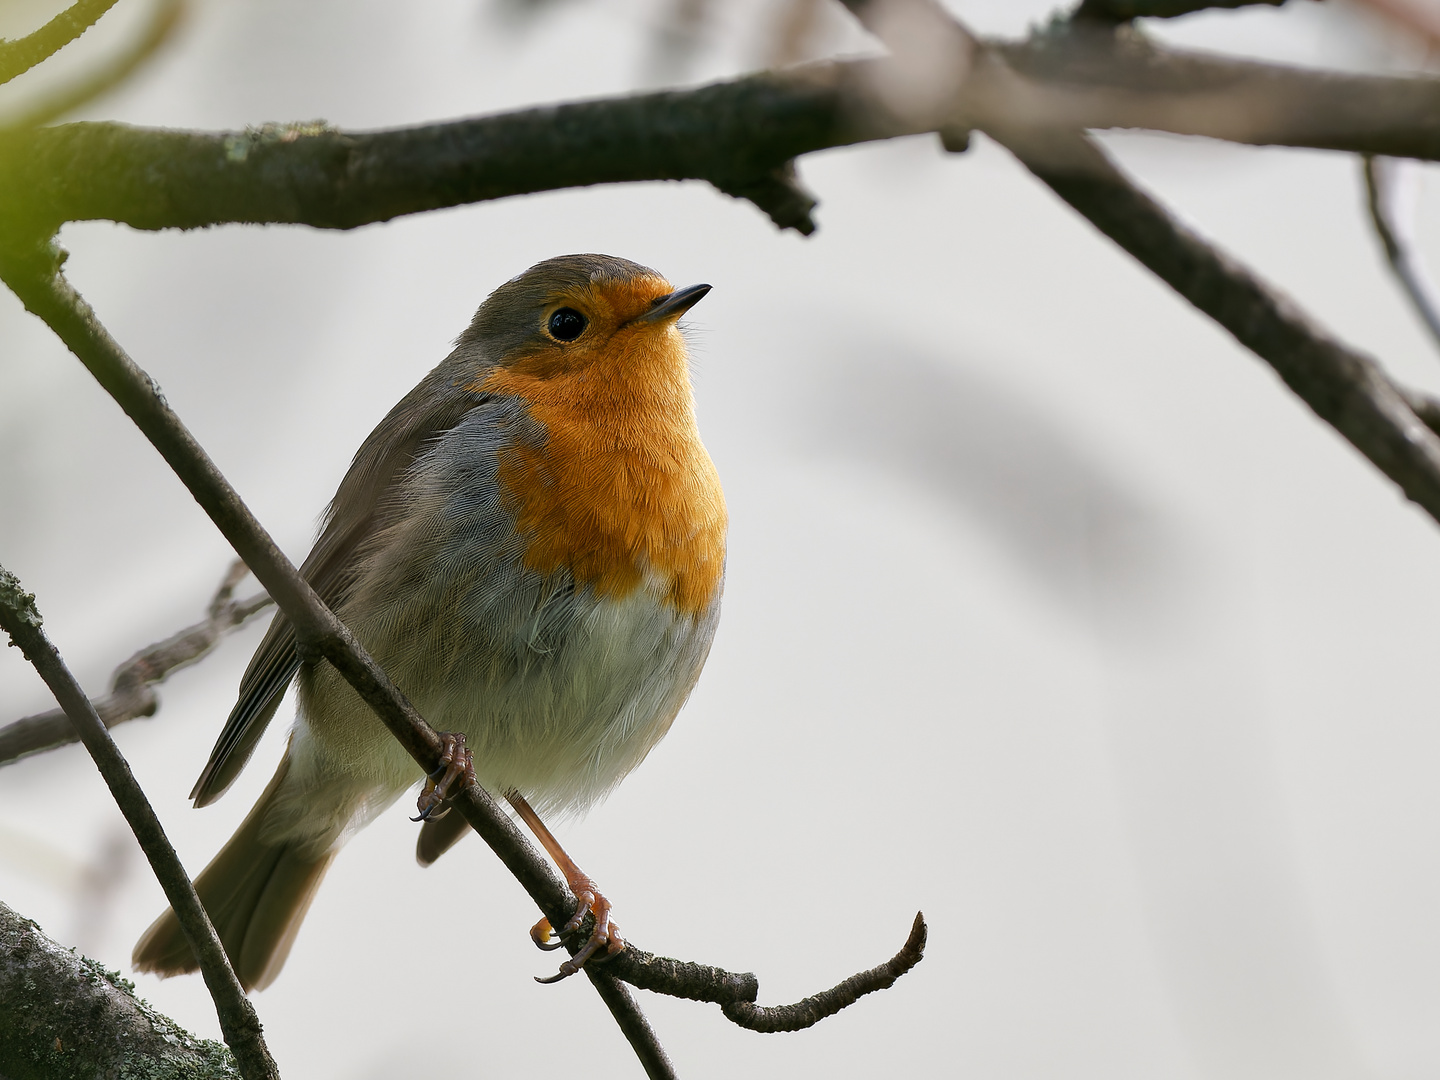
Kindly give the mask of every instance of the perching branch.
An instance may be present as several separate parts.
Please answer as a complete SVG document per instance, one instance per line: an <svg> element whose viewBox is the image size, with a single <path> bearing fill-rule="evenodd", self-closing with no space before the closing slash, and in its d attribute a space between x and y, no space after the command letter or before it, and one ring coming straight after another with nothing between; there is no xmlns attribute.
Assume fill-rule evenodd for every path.
<svg viewBox="0 0 1440 1080"><path fill-rule="evenodd" d="M224 636L273 603L264 592L241 602L234 599L234 589L249 572L243 562L237 562L230 568L210 604L205 619L135 654L117 668L112 676L110 693L92 702L95 710L107 729L134 718L153 716L159 707L159 697L153 688L174 672L206 657ZM76 742L79 737L63 710L58 709L14 721L0 729L0 766L23 757Z"/></svg>
<svg viewBox="0 0 1440 1080"><path fill-rule="evenodd" d="M241 1075L225 1045L195 1037L135 996L131 982L47 938L36 925L0 902L0 1017L0 1074L11 1080L52 1080L56 1077L145 1077L154 1080L234 1080Z"/></svg>
<svg viewBox="0 0 1440 1080"><path fill-rule="evenodd" d="M23 38L12 40L0 40L0 85L7 82L40 63L80 36L117 2L117 0L79 0L74 5L57 15L39 29Z"/></svg>
<svg viewBox="0 0 1440 1080"><path fill-rule="evenodd" d="M26 593L16 578L0 566L0 626L41 675L75 727L135 835L179 921L214 1002L221 1029L245 1080L278 1080L279 1072L264 1043L260 1022L232 970L221 943L155 813L124 758L79 685L44 632L33 594Z"/></svg>
<svg viewBox="0 0 1440 1080"><path fill-rule="evenodd" d="M115 399L158 450L290 619L303 652L330 661L427 773L434 771L441 755L441 739L301 577L169 407L155 383L115 342L59 271L62 257L49 240L29 247L0 247L0 276L30 310L49 325ZM618 978L658 992L670 992L664 971L677 971L676 995L718 1001L712 994L755 985L753 977L661 959L630 947L610 960L586 971L651 1077L675 1075L653 1031ZM496 853L555 927L564 925L577 904L550 865L483 788L472 781L451 798L452 805ZM573 956L590 934L592 918L565 942Z"/></svg>

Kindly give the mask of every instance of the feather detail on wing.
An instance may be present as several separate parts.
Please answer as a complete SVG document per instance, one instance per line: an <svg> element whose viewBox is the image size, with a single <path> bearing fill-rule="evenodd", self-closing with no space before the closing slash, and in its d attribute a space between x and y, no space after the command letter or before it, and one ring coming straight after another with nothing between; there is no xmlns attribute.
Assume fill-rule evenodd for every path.
<svg viewBox="0 0 1440 1080"><path fill-rule="evenodd" d="M301 574L332 611L341 606L353 588L357 548L380 526L384 496L401 477L425 442L454 426L472 408L486 400L488 395L459 389L465 382L473 382L476 363L456 351L398 403L362 444L327 511L319 540L301 568ZM241 681L239 697L190 796L196 807L205 806L219 798L243 769L302 663L293 628L284 613L276 615Z"/></svg>

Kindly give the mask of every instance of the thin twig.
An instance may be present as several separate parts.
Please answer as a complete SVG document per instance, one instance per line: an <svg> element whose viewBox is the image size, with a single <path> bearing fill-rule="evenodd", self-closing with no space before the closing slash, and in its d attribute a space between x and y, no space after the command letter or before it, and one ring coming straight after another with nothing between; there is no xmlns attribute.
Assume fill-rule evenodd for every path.
<svg viewBox="0 0 1440 1080"><path fill-rule="evenodd" d="M5 83L37 65L80 36L117 2L117 0L79 0L74 5L57 15L39 29L20 39L0 41L0 84Z"/></svg>
<svg viewBox="0 0 1440 1080"><path fill-rule="evenodd" d="M185 937L195 954L216 1009L222 1031L246 1080L278 1080L279 1072L265 1044L259 1019L235 976L214 929L158 819L126 761L80 687L45 634L33 595L24 591L16 577L0 566L0 625L43 678L74 725L136 837L181 924Z"/></svg>
<svg viewBox="0 0 1440 1080"><path fill-rule="evenodd" d="M891 987L897 980L922 960L928 932L922 913L917 913L910 934L901 950L890 960L869 970L850 977L834 987L791 1005L765 1007L746 1002L738 1002L721 1007L726 1016L740 1026L764 1033L789 1032L807 1028L840 1011L864 995Z"/></svg>
<svg viewBox="0 0 1440 1080"><path fill-rule="evenodd" d="M145 65L171 37L180 24L185 10L185 0L159 0L142 33L125 49L113 58L87 72L83 78L50 94L7 123L12 128L36 127L53 121L104 95L124 82Z"/></svg>
<svg viewBox="0 0 1440 1080"><path fill-rule="evenodd" d="M153 716L159 707L159 697L153 688L174 672L206 657L224 636L273 603L264 592L241 602L233 598L234 587L249 573L243 562L237 562L230 568L211 602L205 619L133 655L116 669L112 677L110 693L93 701L93 707L107 728L136 718ZM20 719L0 728L0 767L29 755L77 742L79 737L63 710L53 710Z"/></svg>
<svg viewBox="0 0 1440 1080"><path fill-rule="evenodd" d="M1398 159L1364 155L1362 161L1370 220L1383 248L1388 263L1410 301L1436 343L1440 345L1440 308L1433 294L1433 287L1418 256L1411 245L1410 230L1400 218L1397 205L1399 170L1414 164Z"/></svg>

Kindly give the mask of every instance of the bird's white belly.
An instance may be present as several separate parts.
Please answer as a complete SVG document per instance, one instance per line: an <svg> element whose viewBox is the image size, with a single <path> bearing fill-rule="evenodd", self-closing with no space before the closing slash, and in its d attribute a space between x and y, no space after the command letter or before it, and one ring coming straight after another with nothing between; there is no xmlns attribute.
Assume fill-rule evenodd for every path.
<svg viewBox="0 0 1440 1080"><path fill-rule="evenodd" d="M435 729L465 732L479 782L496 795L518 790L542 815L582 811L607 794L662 738L699 677L718 620L719 598L696 618L665 604L659 587L642 587L621 600L563 591L546 598L543 586L526 619L505 619L507 633L496 634L494 605L478 604L464 626L394 610L373 625L351 621L352 629ZM291 744L287 796L269 828L324 846L341 842L420 779L420 769L333 668L323 664L301 675L299 712ZM434 613L433 597L416 595L405 608Z"/></svg>

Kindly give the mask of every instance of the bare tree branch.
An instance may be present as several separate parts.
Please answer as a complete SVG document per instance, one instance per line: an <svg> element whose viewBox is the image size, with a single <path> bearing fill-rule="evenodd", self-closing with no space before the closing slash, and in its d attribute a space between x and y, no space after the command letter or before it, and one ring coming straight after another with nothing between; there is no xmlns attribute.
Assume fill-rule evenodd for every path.
<svg viewBox="0 0 1440 1080"><path fill-rule="evenodd" d="M1093 224L1272 367L1300 398L1392 479L1409 498L1440 522L1440 439L1411 408L1404 389L1392 382L1377 362L1334 339L1268 284L1179 224L1165 209L1128 180L1088 135L1003 107L974 117L975 125L1009 148L1023 164ZM976 39L933 0L899 0L933 34L961 34L970 48L979 48ZM986 56L987 78L997 99L1024 99L1025 87L997 54ZM842 0L871 30L884 35L881 5L871 0ZM886 42L902 49L905 43L894 39Z"/></svg>
<svg viewBox="0 0 1440 1080"><path fill-rule="evenodd" d="M46 938L37 925L0 902L0 1017L0 1074L11 1080L51 1080L55 1077L144 1077L156 1080L235 1080L239 1075L232 1055L223 1044L197 1038L135 996L132 984L93 961Z"/></svg>
<svg viewBox="0 0 1440 1080"><path fill-rule="evenodd" d="M615 182L697 179L754 202L780 225L810 231L813 200L794 183L791 163L797 156L827 148L931 130L953 132L985 122L1081 128L1144 128L1237 141L1440 159L1440 79L1390 78L1313 71L1158 48L1132 29L1061 23L1022 43L975 42L976 51L953 94L924 115L906 114L886 105L874 88L910 71L892 59L824 62L702 87L530 109L493 116L376 132L340 132L321 123L266 126L241 132L187 132L91 122L0 134L0 218L46 236L66 220L108 219L145 229L188 228L227 222L304 224L346 229L420 211L544 190Z"/></svg>
<svg viewBox="0 0 1440 1080"><path fill-rule="evenodd" d="M0 40L0 83L5 83L37 65L80 36L115 4L118 0L80 0L52 19L39 29L23 38L12 40Z"/></svg>
<svg viewBox="0 0 1440 1080"><path fill-rule="evenodd" d="M185 937L194 952L214 1003L223 1033L246 1080L278 1080L279 1072L264 1043L260 1021L234 974L219 939L155 813L124 758L79 685L45 635L33 595L25 592L16 578L0 566L0 626L41 675L70 718L135 835L180 922Z"/></svg>
<svg viewBox="0 0 1440 1080"><path fill-rule="evenodd" d="M1397 204L1403 168L1414 164L1403 160L1365 155L1362 160L1370 220L1384 251L1389 265L1435 342L1440 345L1440 306L1435 299L1433 287L1413 246L1410 228Z"/></svg>
<svg viewBox="0 0 1440 1080"><path fill-rule="evenodd" d="M1247 6L1282 6L1287 0L1083 0L1072 17L1082 19L1092 19L1112 21L1126 21L1141 17L1173 18L1209 9L1236 9Z"/></svg>
<svg viewBox="0 0 1440 1080"><path fill-rule="evenodd" d="M863 995L891 987L897 979L915 966L922 959L928 931L922 913L917 913L910 934L900 952L886 963L851 977L830 989L791 1005L764 1007L745 1002L739 1002L722 1007L725 1015L740 1026L766 1033L802 1030L843 1009Z"/></svg>
<svg viewBox="0 0 1440 1080"><path fill-rule="evenodd" d="M273 603L264 592L241 602L234 599L234 588L249 573L243 562L234 563L208 606L207 618L133 655L116 669L112 677L110 694L91 703L107 729L129 720L154 715L159 707L159 698L153 687L164 681L171 673L205 658L224 636ZM58 709L17 720L0 729L0 767L28 755L75 743L80 738L63 710Z"/></svg>

